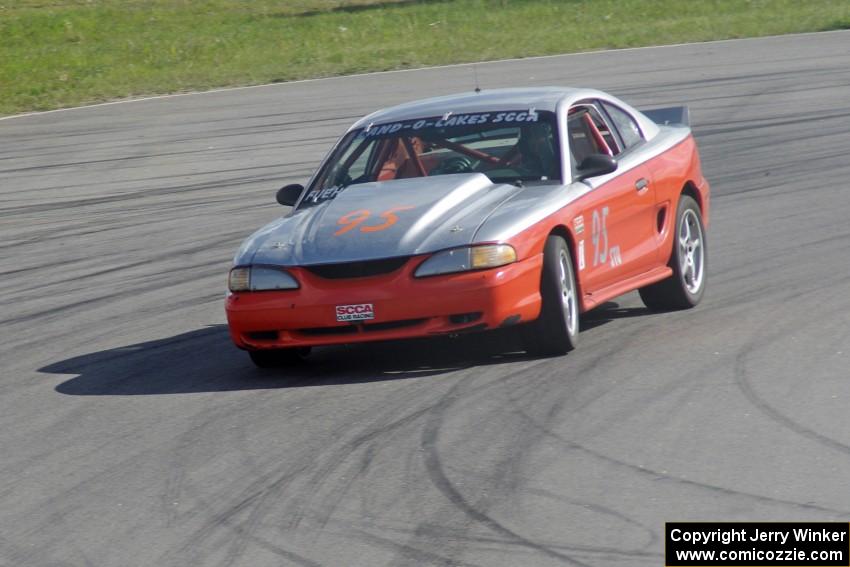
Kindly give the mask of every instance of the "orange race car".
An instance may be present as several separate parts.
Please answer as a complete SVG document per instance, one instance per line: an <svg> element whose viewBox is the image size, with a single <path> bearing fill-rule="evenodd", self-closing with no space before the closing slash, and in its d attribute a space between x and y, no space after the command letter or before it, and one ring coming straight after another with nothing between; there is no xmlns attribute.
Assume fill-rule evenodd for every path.
<svg viewBox="0 0 850 567"><path fill-rule="evenodd" d="M292 210L250 236L239 249L229 276L226 312L233 341L261 367L278 365L303 357L312 346L449 334L515 326L523 332L530 352L561 355L577 346L580 313L636 288L649 308L661 310L696 306L704 292L709 193L684 106L641 112L609 94L589 89L533 88L496 90L429 99L378 111L356 122L338 142L305 187L291 184L278 191L277 200Z"/></svg>

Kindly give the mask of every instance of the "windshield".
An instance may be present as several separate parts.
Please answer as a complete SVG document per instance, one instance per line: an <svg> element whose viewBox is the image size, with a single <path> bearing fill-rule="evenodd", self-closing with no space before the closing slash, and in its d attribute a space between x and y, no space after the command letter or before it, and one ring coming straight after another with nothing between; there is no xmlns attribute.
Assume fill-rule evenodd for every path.
<svg viewBox="0 0 850 567"><path fill-rule="evenodd" d="M322 168L300 206L307 206L332 198L345 187L362 183L448 174L481 172L485 174L494 182L560 181L560 162L554 112L523 110L477 113L453 114L374 125L348 133Z"/></svg>

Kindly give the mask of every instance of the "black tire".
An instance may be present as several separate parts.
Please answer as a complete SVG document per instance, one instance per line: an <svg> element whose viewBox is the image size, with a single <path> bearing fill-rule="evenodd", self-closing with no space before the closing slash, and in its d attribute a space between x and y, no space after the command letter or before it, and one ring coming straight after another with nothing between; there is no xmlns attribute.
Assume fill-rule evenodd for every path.
<svg viewBox="0 0 850 567"><path fill-rule="evenodd" d="M550 356L566 354L577 346L579 323L578 290L576 284L572 260L568 246L561 236L548 236L544 249L544 257L541 278L541 288L542 303L541 314L537 320L524 326L523 333L526 349L530 354Z"/></svg>
<svg viewBox="0 0 850 567"><path fill-rule="evenodd" d="M673 275L664 280L640 289L639 293L645 305L653 311L664 311L686 309L696 306L702 298L706 284L707 249L705 233L700 208L694 199L687 195L682 195L679 200L674 228L672 253L668 264L673 271Z"/></svg>
<svg viewBox="0 0 850 567"><path fill-rule="evenodd" d="M248 353L253 363L260 368L275 368L294 365L303 362L310 352L312 347L303 347L301 348L274 349L250 351Z"/></svg>

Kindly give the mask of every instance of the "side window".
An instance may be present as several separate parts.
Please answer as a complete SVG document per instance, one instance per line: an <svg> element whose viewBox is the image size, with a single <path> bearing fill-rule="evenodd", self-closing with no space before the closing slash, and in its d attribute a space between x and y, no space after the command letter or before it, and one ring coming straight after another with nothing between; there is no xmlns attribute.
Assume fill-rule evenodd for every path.
<svg viewBox="0 0 850 567"><path fill-rule="evenodd" d="M585 116L587 113L583 110L577 110L569 114L567 122L570 154L572 169L575 170L582 161L588 156L597 152L597 146L588 128Z"/></svg>
<svg viewBox="0 0 850 567"><path fill-rule="evenodd" d="M594 125L610 150L610 152L603 151L602 153L611 153L609 154L615 156L621 152L618 141L615 137L615 135L608 123L603 117L597 106L587 106L588 112L593 121Z"/></svg>
<svg viewBox="0 0 850 567"><path fill-rule="evenodd" d="M353 179L358 178L365 174L367 165L372 153L371 151L363 151L348 168L348 176Z"/></svg>
<svg viewBox="0 0 850 567"><path fill-rule="evenodd" d="M621 152L619 141L596 107L590 104L579 104L569 110L567 124L571 163L574 170L585 158L592 154L603 154L615 156Z"/></svg>
<svg viewBox="0 0 850 567"><path fill-rule="evenodd" d="M333 161L334 166L322 172L314 185L315 189L309 193L312 194L325 189L339 185L347 185L358 175L362 175L370 158L375 146L374 140L352 140L347 146L345 141L341 142L339 146L345 148L342 153L337 153Z"/></svg>
<svg viewBox="0 0 850 567"><path fill-rule="evenodd" d="M605 110L609 115L622 139L626 149L630 148L643 140L639 127L633 118L625 111L607 102L602 102L603 106Z"/></svg>

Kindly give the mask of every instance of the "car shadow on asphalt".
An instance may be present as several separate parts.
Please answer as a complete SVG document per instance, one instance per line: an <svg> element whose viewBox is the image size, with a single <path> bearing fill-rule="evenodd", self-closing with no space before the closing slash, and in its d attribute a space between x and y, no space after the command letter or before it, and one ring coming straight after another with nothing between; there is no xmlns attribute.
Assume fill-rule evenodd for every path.
<svg viewBox="0 0 850 567"><path fill-rule="evenodd" d="M39 369L46 373L75 375L55 387L58 393L80 396L121 395L154 395L323 386L392 380L419 379L474 367L537 360L524 352L522 342L513 328L459 336L455 338L443 337L317 348L304 363L277 369L259 369L254 367L247 355L232 345L226 325L213 325L175 336L83 355L52 363ZM608 303L588 314L582 322L582 331L602 325L617 318L635 316L635 309L620 309L616 303Z"/></svg>
<svg viewBox="0 0 850 567"><path fill-rule="evenodd" d="M581 318L581 323L580 330L584 332L619 319L650 316L654 313L646 307L622 307L616 302L609 301L586 313Z"/></svg>
<svg viewBox="0 0 850 567"><path fill-rule="evenodd" d="M518 343L507 333L494 332L463 336L452 339L446 337L316 348L307 361L289 367L273 369L256 369L246 353L235 348L231 343L226 325L214 325L176 336L78 356L43 366L39 372L77 375L55 387L58 393L81 396L114 395L151 395L303 387L421 378L472 367L528 358Z"/></svg>

